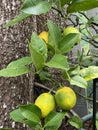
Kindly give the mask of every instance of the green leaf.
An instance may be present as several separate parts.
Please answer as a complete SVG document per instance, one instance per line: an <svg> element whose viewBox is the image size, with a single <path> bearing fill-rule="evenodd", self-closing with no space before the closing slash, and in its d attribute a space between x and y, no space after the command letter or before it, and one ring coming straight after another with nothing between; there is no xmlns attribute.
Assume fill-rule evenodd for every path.
<svg viewBox="0 0 98 130"><path fill-rule="evenodd" d="M63 78L69 81L70 80L70 76L68 72L69 71L63 70L62 72L62 76L65 77Z"/></svg>
<svg viewBox="0 0 98 130"><path fill-rule="evenodd" d="M16 67L21 66L29 65L33 62L32 61L31 57L27 56L16 60L9 63L7 67L15 67L18 66Z"/></svg>
<svg viewBox="0 0 98 130"><path fill-rule="evenodd" d="M98 78L98 67L96 66L90 66L87 68L81 69L78 74L81 76L87 81L97 78Z"/></svg>
<svg viewBox="0 0 98 130"><path fill-rule="evenodd" d="M52 7L52 3L50 2L39 0L25 0L24 4L21 9L24 13L38 15L47 13L51 8Z"/></svg>
<svg viewBox="0 0 98 130"><path fill-rule="evenodd" d="M42 72L41 70L39 74L40 80L44 80L42 81L46 80L50 81L52 77L51 78L51 74L46 71L42 70Z"/></svg>
<svg viewBox="0 0 98 130"><path fill-rule="evenodd" d="M75 116L72 116L68 121L70 125L74 126L75 128L80 129L82 128L82 121L79 117Z"/></svg>
<svg viewBox="0 0 98 130"><path fill-rule="evenodd" d="M88 0L73 0L72 4L69 5L67 9L67 12L70 13L81 11L85 11L98 7L98 0L90 0L92 1Z"/></svg>
<svg viewBox="0 0 98 130"><path fill-rule="evenodd" d="M58 44L61 39L61 33L59 27L51 21L49 20L47 24L48 24L49 34L49 43L55 50L57 53L59 51Z"/></svg>
<svg viewBox="0 0 98 130"><path fill-rule="evenodd" d="M27 56L28 57L24 57L19 59L15 61L12 61L12 62L8 64L7 68L0 70L0 76L9 77L14 77L18 76L31 72L31 69L27 66L32 63L31 57Z"/></svg>
<svg viewBox="0 0 98 130"><path fill-rule="evenodd" d="M50 129L48 128L53 128L49 130L53 130L52 129L54 130L55 128L55 130L60 127L61 124L63 119L64 119L64 118L66 114L66 112L58 112L60 113L55 112L51 112L46 118L45 121L45 126L44 124L45 128Z"/></svg>
<svg viewBox="0 0 98 130"><path fill-rule="evenodd" d="M40 71L42 69L45 62L47 58L47 48L46 43L35 34L32 34L31 41L29 44L29 48L31 55L32 60L34 65L35 65L37 71Z"/></svg>
<svg viewBox="0 0 98 130"><path fill-rule="evenodd" d="M66 37L65 35L63 39L59 41L59 48L61 51L61 53L66 53L72 50L72 47L76 44L78 39L80 35L81 34L76 33L78 34L74 33L70 33L72 34L68 34Z"/></svg>
<svg viewBox="0 0 98 130"><path fill-rule="evenodd" d="M23 105L19 107L21 113L23 117L25 117L27 119L36 123L39 123L41 118L41 111L36 105L32 104L27 104L29 105Z"/></svg>
<svg viewBox="0 0 98 130"><path fill-rule="evenodd" d="M98 15L96 15L92 17L91 16L90 20L91 24L93 22L98 22Z"/></svg>
<svg viewBox="0 0 98 130"><path fill-rule="evenodd" d="M31 69L26 66L16 66L18 67L14 66L12 67L8 67L4 69L0 70L0 76L7 77L14 77L18 76L31 72Z"/></svg>
<svg viewBox="0 0 98 130"><path fill-rule="evenodd" d="M77 75L75 76L73 76L70 80L70 84L75 85L82 88L87 88L87 85L88 87L86 80L85 82L85 78L84 80L81 76Z"/></svg>
<svg viewBox="0 0 98 130"><path fill-rule="evenodd" d="M78 73L80 70L80 66L76 65L73 67L71 67L68 71L69 75L72 76L78 74Z"/></svg>
<svg viewBox="0 0 98 130"><path fill-rule="evenodd" d="M17 17L10 21L5 24L4 27L7 27L12 26L17 23L30 16L32 16L30 14L22 13L17 16Z"/></svg>
<svg viewBox="0 0 98 130"><path fill-rule="evenodd" d="M59 69L68 70L69 67L68 64L66 56L59 54L55 54L49 62L45 63L46 66Z"/></svg>
<svg viewBox="0 0 98 130"><path fill-rule="evenodd" d="M10 111L10 116L15 122L19 122L27 125L31 127L37 127L38 125L39 124L26 119L22 114L20 110L21 109L17 109L15 110L11 112Z"/></svg>
<svg viewBox="0 0 98 130"><path fill-rule="evenodd" d="M40 53L30 44L29 43L29 48L31 55L32 60L34 64L37 71L38 72L43 68L44 60L44 59L41 53Z"/></svg>
<svg viewBox="0 0 98 130"><path fill-rule="evenodd" d="M16 122L24 123L24 118L21 114L21 113L19 109L15 109L17 110L12 110L14 111L10 112L10 117Z"/></svg>
<svg viewBox="0 0 98 130"><path fill-rule="evenodd" d="M35 50L41 53L45 61L47 58L47 46L44 40L42 40L39 36L34 33L33 33L31 37L31 43Z"/></svg>
<svg viewBox="0 0 98 130"><path fill-rule="evenodd" d="M69 2L73 1L71 0L60 0L61 4L61 6L63 6Z"/></svg>

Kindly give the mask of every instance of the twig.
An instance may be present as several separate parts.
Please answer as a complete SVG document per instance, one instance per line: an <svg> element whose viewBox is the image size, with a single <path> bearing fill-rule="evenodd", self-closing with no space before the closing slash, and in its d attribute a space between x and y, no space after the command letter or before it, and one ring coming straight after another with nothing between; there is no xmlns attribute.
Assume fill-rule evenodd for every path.
<svg viewBox="0 0 98 130"><path fill-rule="evenodd" d="M52 7L52 9L58 12L61 16L61 17L65 18L65 17L62 13L61 11L54 7Z"/></svg>
<svg viewBox="0 0 98 130"><path fill-rule="evenodd" d="M52 90L44 85L37 82L34 82L34 85L40 87L49 91L51 90L51 93L52 91L55 95L56 91Z"/></svg>
<svg viewBox="0 0 98 130"><path fill-rule="evenodd" d="M78 95L85 99L86 100L93 101L93 99L85 96L81 94L76 91L75 91L77 95ZM96 100L96 103L98 103L98 100Z"/></svg>

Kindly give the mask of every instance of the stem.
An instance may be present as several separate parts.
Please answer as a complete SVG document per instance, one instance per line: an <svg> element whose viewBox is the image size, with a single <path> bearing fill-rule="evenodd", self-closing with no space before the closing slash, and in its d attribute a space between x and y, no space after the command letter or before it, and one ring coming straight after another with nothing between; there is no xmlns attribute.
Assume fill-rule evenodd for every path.
<svg viewBox="0 0 98 130"><path fill-rule="evenodd" d="M61 17L65 18L65 17L62 13L61 11L54 7L51 8L58 12L61 16Z"/></svg>
<svg viewBox="0 0 98 130"><path fill-rule="evenodd" d="M75 90L76 94L77 94L86 100L93 101L93 99L85 96L81 94L76 91ZM96 101L97 104L98 102L98 100L94 100Z"/></svg>
<svg viewBox="0 0 98 130"><path fill-rule="evenodd" d="M49 91L51 90L51 93L52 91L55 95L55 91L53 90L52 90L44 85L36 82L35 81L34 85L40 87Z"/></svg>

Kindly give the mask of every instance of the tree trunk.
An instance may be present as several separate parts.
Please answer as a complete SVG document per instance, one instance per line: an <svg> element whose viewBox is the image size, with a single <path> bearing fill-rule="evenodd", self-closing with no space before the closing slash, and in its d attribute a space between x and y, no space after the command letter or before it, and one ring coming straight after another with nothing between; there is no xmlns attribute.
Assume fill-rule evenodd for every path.
<svg viewBox="0 0 98 130"><path fill-rule="evenodd" d="M12 61L25 56L29 55L28 50L28 38L29 40L32 32L33 31L31 30L36 31L36 17L30 18L12 27L6 28L3 27L3 24L8 21L15 17L19 12L19 10L21 3L19 0L10 0L6 1L4 0L0 0L0 14L1 18L0 23L0 69L4 68L5 67ZM29 102L33 102L33 94L31 94L32 92L34 76L30 74L26 74L28 75L21 76L14 78L6 78L0 77L0 127L14 127L17 129L21 130L23 126L21 125L15 125L15 123L11 121L10 117L9 116L9 112L16 108L19 104L25 104Z"/></svg>

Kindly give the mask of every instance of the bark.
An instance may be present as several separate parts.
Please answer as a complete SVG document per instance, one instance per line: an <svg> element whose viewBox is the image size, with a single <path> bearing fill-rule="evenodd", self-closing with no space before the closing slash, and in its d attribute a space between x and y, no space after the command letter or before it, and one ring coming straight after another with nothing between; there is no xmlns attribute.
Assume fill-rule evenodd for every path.
<svg viewBox="0 0 98 130"><path fill-rule="evenodd" d="M28 20L23 21L20 23L12 27L6 28L3 27L3 24L8 21L15 17L19 12L19 9L21 5L21 2L18 0L10 0L6 1L4 0L0 0L0 14L1 18L0 23L0 69L4 68L5 67L12 61L25 56L29 55L28 48L28 38L29 40L32 32L33 31L31 30L36 31L36 25L35 23L36 19L35 17L31 18L28 18ZM14 78L6 78L0 77L0 127L14 127L21 130L24 126L17 124L16 126L14 122L12 122L9 116L9 112L16 108L19 104L25 104L29 102L33 102L32 99L33 94L30 93L34 92L32 90L34 77L30 74L26 74L28 75L21 76ZM25 127L24 129L26 129Z"/></svg>

